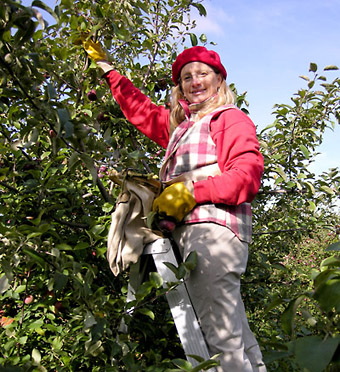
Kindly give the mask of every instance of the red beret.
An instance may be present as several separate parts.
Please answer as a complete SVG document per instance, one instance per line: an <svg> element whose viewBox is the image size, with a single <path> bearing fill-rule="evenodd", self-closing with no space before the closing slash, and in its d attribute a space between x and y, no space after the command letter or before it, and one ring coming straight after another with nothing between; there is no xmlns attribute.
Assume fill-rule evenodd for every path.
<svg viewBox="0 0 340 372"><path fill-rule="evenodd" d="M176 86L178 84L181 70L185 64L196 61L205 63L217 69L226 80L227 73L224 67L221 63L219 55L215 52L211 50L207 50L204 46L195 46L190 48L186 49L180 54L177 57L175 61L172 66L172 79Z"/></svg>

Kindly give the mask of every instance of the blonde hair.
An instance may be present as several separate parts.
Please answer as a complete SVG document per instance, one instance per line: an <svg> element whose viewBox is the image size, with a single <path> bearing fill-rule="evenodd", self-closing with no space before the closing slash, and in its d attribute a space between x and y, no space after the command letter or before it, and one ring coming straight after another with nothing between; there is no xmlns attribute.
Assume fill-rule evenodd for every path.
<svg viewBox="0 0 340 372"><path fill-rule="evenodd" d="M179 124L185 120L185 113L179 101L185 99L181 88L179 84L176 87L172 88L171 97L171 103L170 110L171 108L170 119L170 135ZM212 100L212 103L208 105L202 110L198 112L199 119L211 112L218 107L229 104L235 104L235 96L231 89L226 83L225 79L222 79L222 82L217 94L217 99Z"/></svg>

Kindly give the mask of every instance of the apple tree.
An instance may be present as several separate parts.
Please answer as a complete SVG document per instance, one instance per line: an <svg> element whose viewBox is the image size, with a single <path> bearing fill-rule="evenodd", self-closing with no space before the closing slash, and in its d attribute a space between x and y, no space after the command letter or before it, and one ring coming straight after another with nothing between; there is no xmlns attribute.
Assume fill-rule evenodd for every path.
<svg viewBox="0 0 340 372"><path fill-rule="evenodd" d="M1 237L0 258L0 366L19 366L27 370L60 370L75 371L162 370L175 366L171 360L184 356L158 280L153 280L141 295L133 318L125 303L127 279L125 274L115 278L109 269L106 260L106 244L111 212L120 189L109 181L107 172L112 169L119 171L130 168L142 173L157 172L162 150L142 136L128 124L111 95L99 72L91 62L79 43L79 37L84 33L103 42L117 69L128 76L157 103L166 105L170 86L169 67L175 57L177 46L191 37L194 23L190 18L190 9L195 6L204 15L205 10L200 1L138 1L78 1L62 0L52 10L43 1L35 0L29 8L18 1L4 0L0 10L0 116L1 120L0 137L0 233ZM120 331L122 319L129 325L129 334ZM41 13L46 11L54 19L48 25Z"/></svg>

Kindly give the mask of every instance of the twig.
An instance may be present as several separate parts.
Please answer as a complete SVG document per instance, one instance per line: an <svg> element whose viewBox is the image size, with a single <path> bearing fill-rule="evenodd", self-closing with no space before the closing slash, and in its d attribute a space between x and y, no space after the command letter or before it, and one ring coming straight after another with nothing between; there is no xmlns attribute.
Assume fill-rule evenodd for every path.
<svg viewBox="0 0 340 372"><path fill-rule="evenodd" d="M54 216L52 216L52 219L57 222L63 225L69 226L70 227L86 229L90 227L89 226L88 224L84 224L71 222L65 221L58 218Z"/></svg>
<svg viewBox="0 0 340 372"><path fill-rule="evenodd" d="M106 202L110 203L114 202L113 201L106 189L102 182L98 177L97 180L97 185L101 193L101 194Z"/></svg>
<svg viewBox="0 0 340 372"><path fill-rule="evenodd" d="M276 230L264 232L265 231L261 232L254 233L251 235L261 235L276 234L284 232L290 232L307 231L313 231L306 228L301 228L299 229L288 229Z"/></svg>
<svg viewBox="0 0 340 372"><path fill-rule="evenodd" d="M20 193L20 191L14 187L10 185L9 186L6 182L0 181L0 185L1 185L12 191L16 193Z"/></svg>
<svg viewBox="0 0 340 372"><path fill-rule="evenodd" d="M307 193L308 191L306 189L302 190L291 189L287 190L286 189L268 190L261 190L263 189L259 190L258 195L269 195L282 194L299 193Z"/></svg>

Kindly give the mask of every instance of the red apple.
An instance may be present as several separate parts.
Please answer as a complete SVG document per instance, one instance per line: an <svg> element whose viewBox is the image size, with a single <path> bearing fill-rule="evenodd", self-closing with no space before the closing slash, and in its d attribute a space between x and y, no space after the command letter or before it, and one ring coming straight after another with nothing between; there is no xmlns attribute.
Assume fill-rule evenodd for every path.
<svg viewBox="0 0 340 372"><path fill-rule="evenodd" d="M54 305L55 307L55 311L58 312L62 312L64 309L64 307L61 301L56 301Z"/></svg>
<svg viewBox="0 0 340 372"><path fill-rule="evenodd" d="M175 229L176 225L177 224L173 221L164 219L160 221L159 221L158 225L161 231L167 232L171 232Z"/></svg>
<svg viewBox="0 0 340 372"><path fill-rule="evenodd" d="M87 91L87 96L90 101L96 101L97 99L97 95L95 90L93 89L91 89L88 93Z"/></svg>
<svg viewBox="0 0 340 372"><path fill-rule="evenodd" d="M24 303L27 305L32 303L34 298L32 295L27 296L24 300Z"/></svg>
<svg viewBox="0 0 340 372"><path fill-rule="evenodd" d="M99 121L103 121L101 122L106 121L110 118L109 117L105 115L106 114L102 112L98 114L97 119Z"/></svg>
<svg viewBox="0 0 340 372"><path fill-rule="evenodd" d="M53 129L50 129L49 132L49 136L53 138L56 137L57 134L56 133Z"/></svg>

